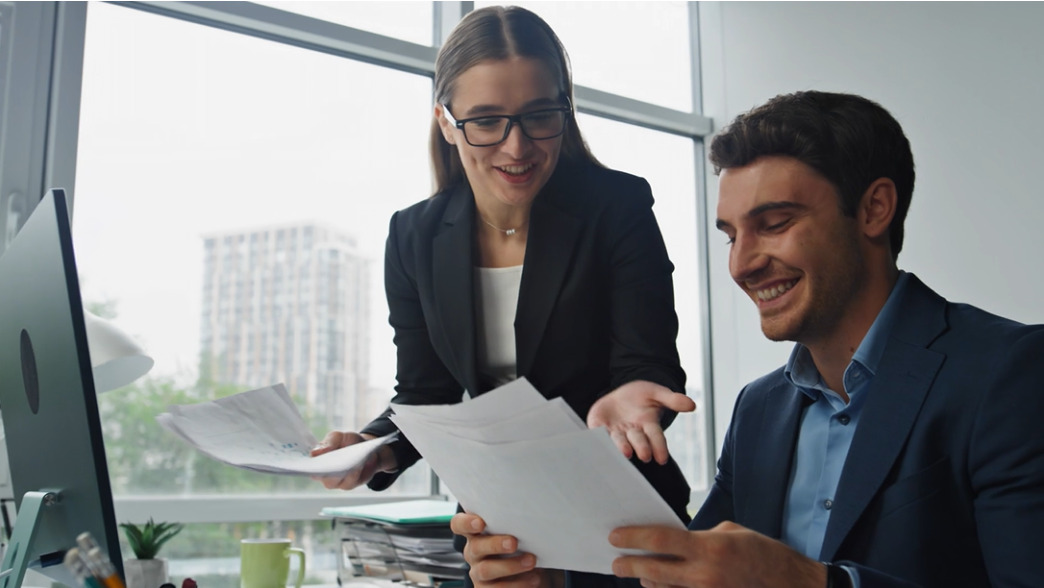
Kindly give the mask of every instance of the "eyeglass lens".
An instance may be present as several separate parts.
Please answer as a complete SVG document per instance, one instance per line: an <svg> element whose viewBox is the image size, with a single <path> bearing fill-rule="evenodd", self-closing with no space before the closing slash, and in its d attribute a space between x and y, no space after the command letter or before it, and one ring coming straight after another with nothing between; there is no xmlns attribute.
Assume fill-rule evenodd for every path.
<svg viewBox="0 0 1044 588"><path fill-rule="evenodd" d="M510 131L510 125L513 118L517 120L523 133L530 139L535 140L548 139L560 135L564 130L566 114L563 110L546 110L524 114L517 117L501 116L493 116L470 120L464 123L463 128L467 141L475 146L486 146L496 144L506 139Z"/></svg>

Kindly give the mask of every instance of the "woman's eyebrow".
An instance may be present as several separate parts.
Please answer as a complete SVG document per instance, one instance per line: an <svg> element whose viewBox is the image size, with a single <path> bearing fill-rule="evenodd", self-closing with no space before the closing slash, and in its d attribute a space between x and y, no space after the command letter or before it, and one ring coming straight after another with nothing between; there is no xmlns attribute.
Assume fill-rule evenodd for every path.
<svg viewBox="0 0 1044 588"><path fill-rule="evenodd" d="M506 111L503 106L490 104L480 104L470 108L464 113L464 117L480 116L484 114L502 114ZM559 101L553 98L539 98L525 103L522 107L522 111L535 107L544 106L551 107L558 106L562 106Z"/></svg>

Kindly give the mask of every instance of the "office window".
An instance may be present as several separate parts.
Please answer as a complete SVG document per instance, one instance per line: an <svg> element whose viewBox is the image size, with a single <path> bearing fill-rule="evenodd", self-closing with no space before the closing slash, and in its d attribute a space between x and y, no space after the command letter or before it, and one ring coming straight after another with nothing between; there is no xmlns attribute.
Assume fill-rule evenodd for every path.
<svg viewBox="0 0 1044 588"><path fill-rule="evenodd" d="M409 1L386 2L374 1L295 1L258 2L263 5L399 39L424 45L432 45L433 19L433 2Z"/></svg>
<svg viewBox="0 0 1044 588"><path fill-rule="evenodd" d="M357 246L336 263L365 265L370 271L352 273L364 295L340 305L310 305L317 318L351 322L364 332L363 343L339 360L363 376L329 397L351 408L360 394L390 397L394 380L394 350L383 301L382 255L390 213L426 197L430 188L425 157L431 86L428 78L99 2L89 6L84 66L74 232L86 303L112 303L118 322L138 337L157 361L145 382L101 398L108 424L152 415L171 402L201 399L276 382L236 372L246 361L243 337L252 332L271 333L252 342L261 347L256 374L278 373L300 405L316 393L296 387L297 374L312 368L294 358L285 342L310 336L300 330L322 322L275 315L297 295L291 276L322 263L321 250L289 252L279 248L300 245L297 233L320 227L354 240ZM229 470L194 471L203 465L158 430L141 439L110 435L114 471L121 472L117 494L195 494L214 492L327 492L312 480L284 479ZM308 406L318 437L331 428L356 429L374 416L332 406ZM430 485L421 467L396 490L427 494ZM275 227L275 236L251 258L244 246ZM151 454L164 470L138 467L135 458ZM202 333L210 334L216 353L200 356ZM257 296L241 296L237 284L258 283ZM346 423L323 420L326 413L351 415ZM350 295L338 289L320 289L334 299Z"/></svg>
<svg viewBox="0 0 1044 588"><path fill-rule="evenodd" d="M644 2L630 1L584 2L575 1L557 2L522 1L510 3L532 10L545 19L558 35L570 56L575 84L581 85L685 112L692 112L692 56L687 2L670 1ZM475 7L502 4L498 2L475 2Z"/></svg>
<svg viewBox="0 0 1044 588"><path fill-rule="evenodd" d="M313 482L225 472L173 443L159 429L138 429L169 403L193 401L281 380L291 389L317 433L373 416L386 403L394 381L394 352L385 309L381 258L389 214L427 196L430 188L426 148L430 109L430 78L402 71L426 70L411 56L391 57L384 67L265 39L263 25L255 37L106 3L89 4L75 186L74 236L87 305L113 311L117 322L140 339L158 361L149 378L100 399L118 502L144 494L167 504L171 517L194 523L180 541L228 532L229 502L214 493L235 493L235 521L266 520L289 504L319 504L331 495ZM692 113L692 65L687 3L567 3L530 3L557 30L571 54L577 84L647 103L629 103L644 123L665 113L658 106ZM695 132L676 135L584 115L580 122L596 155L607 165L646 177L653 186L657 214L673 261L681 332L679 344L692 395L703 405L701 294L696 178L702 172ZM269 6L428 46L441 13L429 3L277 3ZM705 413L680 417L670 432L672 448L696 490L704 487L712 451L703 445ZM422 494L430 492L428 471L414 467L395 491ZM176 4L139 3L137 7L173 15L192 12ZM213 4L208 18L223 21L221 4ZM235 19L233 30L250 31L254 25ZM305 365L330 368L320 373L301 369ZM300 532L318 543L306 523ZM278 13L259 10L261 21Z"/></svg>
<svg viewBox="0 0 1044 588"><path fill-rule="evenodd" d="M706 489L708 451L705 444L706 398L703 386L703 362L702 329L699 304L702 278L699 274L697 216L696 183L694 144L692 139L593 116L580 114L579 123L592 152L601 162L609 167L644 177L650 183L655 201L654 211L674 267L675 306L679 321L678 351L687 376L687 392L697 403L697 412L679 416L668 431L669 448L688 478L691 487L695 490Z"/></svg>

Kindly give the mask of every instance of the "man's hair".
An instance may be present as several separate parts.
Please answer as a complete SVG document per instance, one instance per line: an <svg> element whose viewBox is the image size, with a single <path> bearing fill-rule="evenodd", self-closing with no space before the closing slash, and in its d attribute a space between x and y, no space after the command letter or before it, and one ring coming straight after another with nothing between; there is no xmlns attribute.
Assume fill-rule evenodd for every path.
<svg viewBox="0 0 1044 588"><path fill-rule="evenodd" d="M743 167L764 156L785 156L797 159L815 170L833 184L839 194L842 213L854 217L862 196L871 183L880 178L888 178L895 184L897 195L896 211L889 227L891 254L895 260L901 250L904 236L903 224L911 201L915 177L913 158L909 143L900 125L890 113L873 101L851 94L806 91L778 96L738 117L715 136L710 147L710 159L717 175L723 169Z"/></svg>

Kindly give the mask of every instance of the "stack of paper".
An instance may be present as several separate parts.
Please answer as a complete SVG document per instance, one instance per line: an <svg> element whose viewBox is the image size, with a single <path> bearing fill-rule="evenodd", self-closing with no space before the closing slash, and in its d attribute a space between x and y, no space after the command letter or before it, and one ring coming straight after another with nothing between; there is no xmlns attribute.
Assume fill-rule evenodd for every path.
<svg viewBox="0 0 1044 588"><path fill-rule="evenodd" d="M214 459L240 468L275 474L321 476L341 474L361 464L382 445L394 439L394 435L371 440L313 457L308 454L317 442L281 383L212 401L191 405L169 407L169 411L156 417L159 424L197 450Z"/></svg>
<svg viewBox="0 0 1044 588"><path fill-rule="evenodd" d="M417 572L439 578L463 579L466 566L462 554L454 549L449 523L456 510L456 503L430 499L323 508L321 515L335 518L336 527L342 531L342 549L355 574L386 575L396 577L405 576L405 572Z"/></svg>
<svg viewBox="0 0 1044 588"><path fill-rule="evenodd" d="M539 567L610 574L613 559L630 551L613 548L608 541L609 532L618 526L656 524L682 529L682 523L651 485L623 456L604 429L589 429L561 398L548 401L523 378L461 404L421 406L392 404L395 413L391 418L467 510L484 518L489 534L509 534L519 539L519 550L535 554Z"/></svg>
<svg viewBox="0 0 1044 588"><path fill-rule="evenodd" d="M320 511L320 515L327 517L359 519L383 523L406 525L436 525L448 527L450 520L457 510L456 504L445 500L427 499L418 499L392 502L385 502L369 504L331 507L325 507Z"/></svg>

